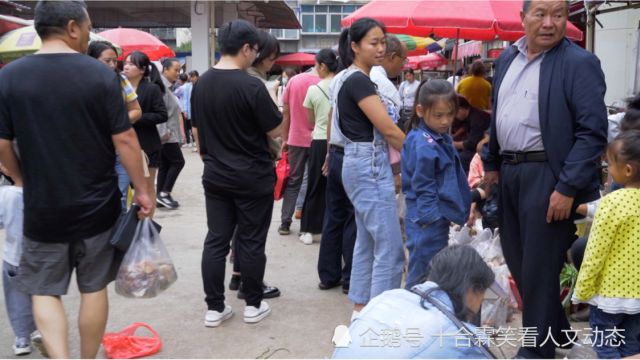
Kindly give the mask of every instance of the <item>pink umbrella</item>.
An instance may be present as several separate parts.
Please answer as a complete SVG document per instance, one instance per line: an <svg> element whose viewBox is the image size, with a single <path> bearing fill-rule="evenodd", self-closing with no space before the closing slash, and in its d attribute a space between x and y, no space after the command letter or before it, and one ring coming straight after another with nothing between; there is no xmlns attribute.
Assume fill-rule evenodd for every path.
<svg viewBox="0 0 640 360"><path fill-rule="evenodd" d="M512 42L525 34L519 14L523 4L523 0L448 0L444 1L422 0L406 0L402 1L382 0L373 0L342 20L341 25L348 28L355 20L365 17L371 17L384 23L388 31L395 33L400 33L419 36L427 36L434 34L439 37L458 38L472 40L492 40L496 38ZM574 40L581 40L583 35L581 31L572 24L568 22L567 31L567 36Z"/></svg>
<svg viewBox="0 0 640 360"><path fill-rule="evenodd" d="M140 51L144 53L153 61L168 57L175 57L174 51L157 38L149 33L135 29L123 28L114 29L105 31L98 34L121 48L123 53L119 59L125 59L132 51Z"/></svg>
<svg viewBox="0 0 640 360"><path fill-rule="evenodd" d="M277 64L287 66L310 66L315 64L315 55L306 53L291 53L293 54L288 54L280 56L275 62Z"/></svg>

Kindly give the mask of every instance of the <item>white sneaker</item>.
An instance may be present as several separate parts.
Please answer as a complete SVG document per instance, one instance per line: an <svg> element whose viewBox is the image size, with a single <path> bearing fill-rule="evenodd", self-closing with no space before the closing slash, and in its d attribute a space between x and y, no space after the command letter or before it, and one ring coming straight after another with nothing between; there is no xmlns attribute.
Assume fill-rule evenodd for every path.
<svg viewBox="0 0 640 360"><path fill-rule="evenodd" d="M306 245L309 245L313 244L313 235L310 233L304 233L300 235L299 240Z"/></svg>
<svg viewBox="0 0 640 360"><path fill-rule="evenodd" d="M14 355L19 356L27 355L31 353L32 352L32 348L30 342L28 338L16 338L15 343L12 347L14 352Z"/></svg>
<svg viewBox="0 0 640 360"><path fill-rule="evenodd" d="M360 312L354 310L352 313L350 321L352 322L359 316Z"/></svg>
<svg viewBox="0 0 640 360"><path fill-rule="evenodd" d="M263 319L270 314L271 310L267 302L262 301L259 308L252 306L246 306L244 312L244 321L247 323L255 323L259 322Z"/></svg>
<svg viewBox="0 0 640 360"><path fill-rule="evenodd" d="M222 322L228 319L233 316L233 311L231 307L225 304L225 309L221 312L216 311L212 310L207 311L205 318L204 325L207 327L216 327L222 324Z"/></svg>
<svg viewBox="0 0 640 360"><path fill-rule="evenodd" d="M33 347L39 351L42 356L42 357L47 358L49 357L48 353L44 345L43 338L41 334L38 330L35 330L30 336L31 343Z"/></svg>

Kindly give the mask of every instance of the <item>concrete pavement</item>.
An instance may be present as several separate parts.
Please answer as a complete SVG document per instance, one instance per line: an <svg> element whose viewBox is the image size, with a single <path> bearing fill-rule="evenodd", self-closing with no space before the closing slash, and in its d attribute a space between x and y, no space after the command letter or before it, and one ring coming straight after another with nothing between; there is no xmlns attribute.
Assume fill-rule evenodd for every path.
<svg viewBox="0 0 640 360"><path fill-rule="evenodd" d="M202 163L197 154L183 148L186 164L172 195L182 206L176 211L158 209L155 218L163 227L161 235L176 266L179 279L168 290L153 299L127 299L116 294L110 284L110 316L106 331L117 331L134 322L147 322L160 334L164 343L162 351L153 357L166 358L323 358L331 356L333 348L331 340L335 327L340 324L349 324L351 305L339 287L328 291L321 291L317 288L318 278L316 268L319 244L303 245L295 235L299 229L299 221L294 221L291 236L278 235L281 200L275 204L267 245L267 265L265 279L268 283L279 287L282 293L281 297L267 300L272 309L270 316L258 324L245 324L242 319L244 301L236 298L236 292L227 291L227 303L233 307L235 315L218 328L204 328L203 321L206 310L200 268L202 245L207 230L203 190L201 185ZM80 297L73 278L68 295L63 297L70 324L71 357L79 357L79 343L77 325L77 313ZM12 358L13 335L5 312L4 298L0 296L0 358ZM228 264L226 278L230 278L232 264ZM0 231L0 243L4 243L4 232ZM38 358L39 354L32 354L26 358ZM106 357L102 350L98 357Z"/></svg>

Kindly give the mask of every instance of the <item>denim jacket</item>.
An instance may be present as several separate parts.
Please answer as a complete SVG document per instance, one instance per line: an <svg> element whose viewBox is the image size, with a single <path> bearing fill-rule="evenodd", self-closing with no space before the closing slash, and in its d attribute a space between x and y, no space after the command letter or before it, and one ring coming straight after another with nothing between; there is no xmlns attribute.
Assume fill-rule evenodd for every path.
<svg viewBox="0 0 640 360"><path fill-rule="evenodd" d="M443 218L458 224L463 224L468 220L471 198L467 178L462 168L457 150L453 146L451 137L447 134L438 134L427 127L425 123L421 121L419 127L412 130L407 136L402 151L402 188L406 197L407 213L407 219L422 226L431 224Z"/></svg>
<svg viewBox="0 0 640 360"><path fill-rule="evenodd" d="M427 309L422 308L420 296L404 289L394 289L383 293L371 300L356 318L352 322L349 328L350 343L345 347L337 347L332 358L393 358L400 359L423 358L443 359L454 358L485 358L468 332L460 329L445 315L427 301L425 304ZM451 301L445 292L441 290L431 294L453 313L453 307ZM414 287L424 292L438 285L432 282L425 282ZM464 323L474 333L476 329L472 324Z"/></svg>

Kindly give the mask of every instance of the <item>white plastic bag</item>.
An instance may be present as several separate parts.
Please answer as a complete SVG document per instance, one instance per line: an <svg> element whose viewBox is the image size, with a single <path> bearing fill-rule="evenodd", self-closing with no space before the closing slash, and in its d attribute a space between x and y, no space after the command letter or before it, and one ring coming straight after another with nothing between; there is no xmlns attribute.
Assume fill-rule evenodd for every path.
<svg viewBox="0 0 640 360"><path fill-rule="evenodd" d="M151 298L156 296L167 288L177 280L177 274L173 263L158 233L150 219L146 218L138 223L133 242L127 251L117 274L115 288L116 292L124 297L143 298Z"/></svg>

